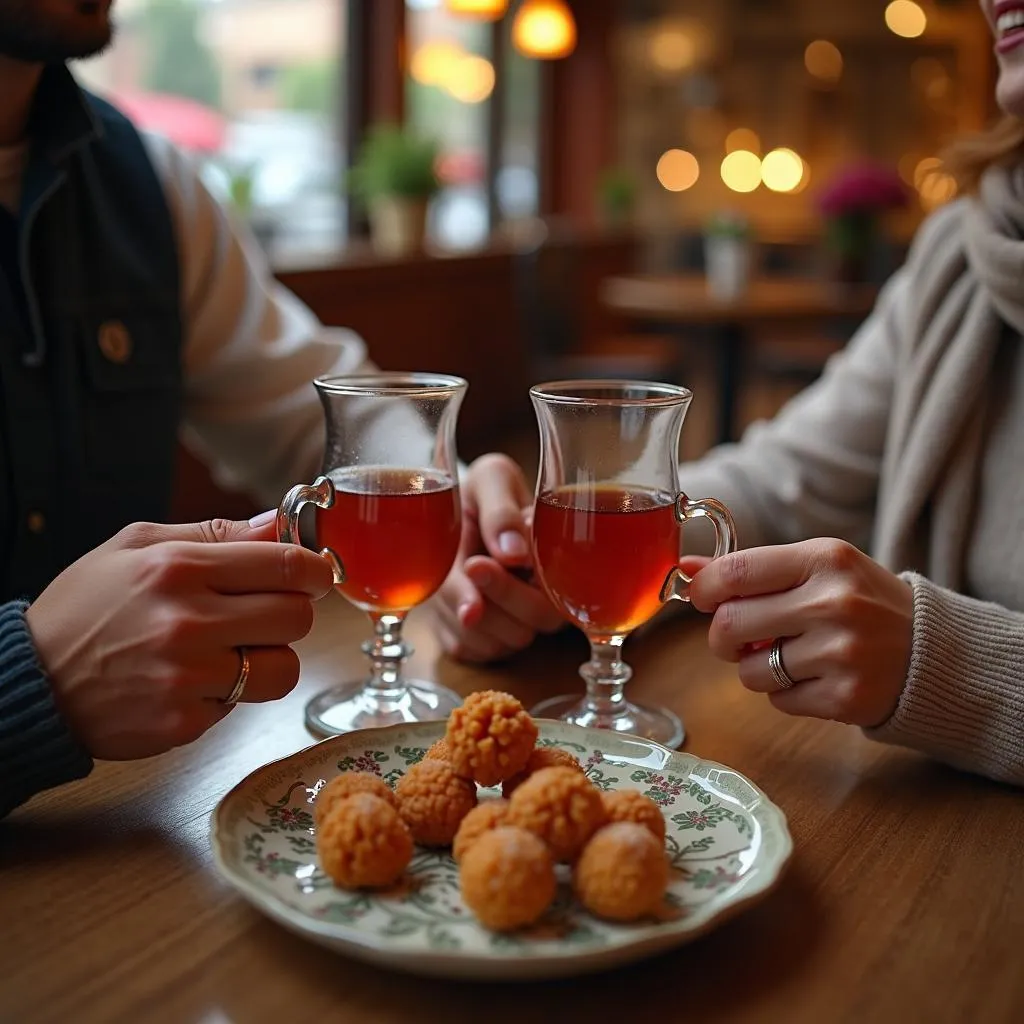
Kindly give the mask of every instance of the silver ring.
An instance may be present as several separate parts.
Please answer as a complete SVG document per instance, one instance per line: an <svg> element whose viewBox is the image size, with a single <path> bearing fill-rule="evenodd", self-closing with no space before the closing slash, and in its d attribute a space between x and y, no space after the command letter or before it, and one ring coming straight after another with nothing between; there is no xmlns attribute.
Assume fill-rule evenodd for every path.
<svg viewBox="0 0 1024 1024"><path fill-rule="evenodd" d="M781 648L785 638L776 638L771 645L768 661L772 675L780 690L788 690L796 685L796 681L788 673L783 665Z"/></svg>
<svg viewBox="0 0 1024 1024"><path fill-rule="evenodd" d="M241 662L238 676L229 694L222 702L227 705L235 705L242 696L249 678L251 668L249 655L246 647L240 646L236 648Z"/></svg>

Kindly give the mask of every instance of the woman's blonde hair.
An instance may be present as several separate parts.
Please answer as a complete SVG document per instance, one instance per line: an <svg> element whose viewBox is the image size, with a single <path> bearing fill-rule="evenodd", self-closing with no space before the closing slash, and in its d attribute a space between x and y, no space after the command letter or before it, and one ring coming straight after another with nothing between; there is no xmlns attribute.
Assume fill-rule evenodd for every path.
<svg viewBox="0 0 1024 1024"><path fill-rule="evenodd" d="M1010 163L1024 157L1024 121L1012 115L1006 115L986 131L962 139L952 144L943 155L943 166L955 179L961 192L975 191L983 174L991 166Z"/></svg>

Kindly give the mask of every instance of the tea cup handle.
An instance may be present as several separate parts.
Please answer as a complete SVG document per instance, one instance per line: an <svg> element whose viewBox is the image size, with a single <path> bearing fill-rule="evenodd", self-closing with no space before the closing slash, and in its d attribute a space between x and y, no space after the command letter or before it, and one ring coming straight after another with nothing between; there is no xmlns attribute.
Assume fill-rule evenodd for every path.
<svg viewBox="0 0 1024 1024"><path fill-rule="evenodd" d="M675 501L675 516L681 527L687 520L704 517L710 519L714 528L716 537L716 545L713 559L735 551L737 546L737 529L732 515L725 504L714 498L707 498L696 500L689 499L685 493L680 492ZM692 579L675 566L666 578L661 593L662 603L671 600L690 602L689 589Z"/></svg>
<svg viewBox="0 0 1024 1024"><path fill-rule="evenodd" d="M296 485L288 491L279 508L276 519L277 538L279 542L286 543L301 544L299 525L299 515L305 504L313 504L322 509L327 509L333 506L335 499L335 489L332 481L327 476L319 476L313 485ZM333 572L335 585L339 585L345 582L346 576L343 564L335 552L330 547L325 547L319 552L330 564Z"/></svg>

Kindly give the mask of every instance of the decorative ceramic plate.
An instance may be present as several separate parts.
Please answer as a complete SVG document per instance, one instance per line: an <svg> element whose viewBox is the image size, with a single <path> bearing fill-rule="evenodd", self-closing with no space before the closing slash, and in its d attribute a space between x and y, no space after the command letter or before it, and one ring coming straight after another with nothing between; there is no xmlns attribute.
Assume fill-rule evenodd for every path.
<svg viewBox="0 0 1024 1024"><path fill-rule="evenodd" d="M393 784L444 733L444 723L407 725L356 732L333 738L256 770L222 800L213 815L212 840L216 863L226 879L260 910L303 937L361 959L413 973L495 979L562 976L604 969L682 944L769 891L777 881L793 848L783 813L750 781L731 769L639 739L540 720L540 744L563 746L581 760L592 782L603 790L636 789L656 801L664 812L673 876L659 919L621 926L596 919L578 907L565 884L549 914L533 928L510 935L493 934L478 926L460 899L457 867L447 851L417 850L403 882L390 891L350 892L336 888L318 867L311 809L319 788L342 771L371 771ZM481 800L499 795L496 791L480 790Z"/></svg>

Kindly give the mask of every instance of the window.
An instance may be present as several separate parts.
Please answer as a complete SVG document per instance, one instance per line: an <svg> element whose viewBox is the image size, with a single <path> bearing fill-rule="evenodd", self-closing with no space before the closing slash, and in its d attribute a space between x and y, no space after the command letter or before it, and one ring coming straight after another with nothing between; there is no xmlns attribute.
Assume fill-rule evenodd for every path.
<svg viewBox="0 0 1024 1024"><path fill-rule="evenodd" d="M490 231L487 193L489 172L487 154L488 122L495 79L491 50L491 25L447 14L439 0L406 0L407 16L406 26L409 68L406 84L406 106L408 123L422 135L436 139L442 148L440 174L445 188L432 205L428 230L433 241L444 248L468 248L484 243Z"/></svg>
<svg viewBox="0 0 1024 1024"><path fill-rule="evenodd" d="M512 46L510 33L511 19L507 19L503 34L503 66L504 82L500 163L496 183L498 208L503 220L515 220L536 215L539 210L539 161L543 64L539 61L525 57Z"/></svg>
<svg viewBox="0 0 1024 1024"><path fill-rule="evenodd" d="M246 216L273 257L334 253L345 234L341 116L346 3L342 0L118 0L116 43L102 57L79 64L75 70L82 83L120 107L142 129L163 134L196 157L213 192Z"/></svg>

